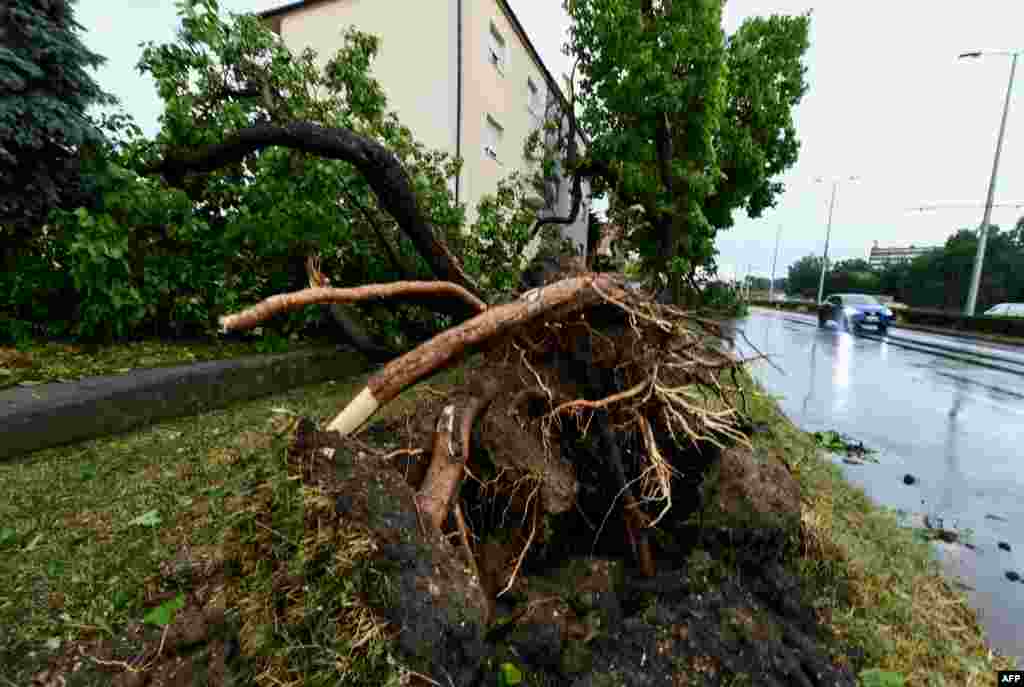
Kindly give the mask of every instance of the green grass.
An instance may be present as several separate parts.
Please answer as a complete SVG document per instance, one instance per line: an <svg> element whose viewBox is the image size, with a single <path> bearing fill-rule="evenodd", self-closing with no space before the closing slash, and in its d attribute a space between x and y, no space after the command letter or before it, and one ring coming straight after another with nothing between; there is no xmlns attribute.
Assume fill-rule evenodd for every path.
<svg viewBox="0 0 1024 687"><path fill-rule="evenodd" d="M169 342L157 340L120 343L99 347L53 342L34 342L11 348L0 347L0 389L24 383L33 384L62 381L72 381L91 376L127 372L133 369L158 367L237 357L268 352L278 352L309 345L309 342L293 343L283 339L261 340L244 342L230 342L218 340L182 342Z"/></svg>
<svg viewBox="0 0 1024 687"><path fill-rule="evenodd" d="M231 593L234 602L254 604L244 616L252 636L264 631L269 646L282 652L281 639L259 622L261 610L252 598L274 598L273 565L282 561L301 574L306 564L299 544L307 535L302 515L307 495L287 473L285 456L297 416L308 416L320 421L331 418L366 384L365 377L311 386L194 417L165 422L140 431L40 452L0 466L0 588L0 665L13 666L13 677L23 680L45 664L49 645L92 638L115 638L126 625L143 620L147 593L167 590L160 568L187 545L196 555L223 557L224 546L257 547L259 537L271 538L261 551L267 557L235 577L242 582ZM466 372L456 367L401 397L377 414L376 420L401 414L424 388L463 383ZM351 583L345 589L308 589L307 600L350 605ZM109 674L86 684L107 684Z"/></svg>
<svg viewBox="0 0 1024 687"><path fill-rule="evenodd" d="M822 456L811 435L797 429L781 412L775 402L744 375L753 420L771 425L772 433L755 436L755 444L766 450L778 452L793 469L803 493L802 554L792 564L804 581L821 620L833 631L841 647L863 649L868 667L904 675L907 685L995 685L995 670L1012 668L1014 660L990 655L975 613L968 606L966 596L942 576L931 545L899 525L895 511L876 507L861 489L848 484L839 467Z"/></svg>

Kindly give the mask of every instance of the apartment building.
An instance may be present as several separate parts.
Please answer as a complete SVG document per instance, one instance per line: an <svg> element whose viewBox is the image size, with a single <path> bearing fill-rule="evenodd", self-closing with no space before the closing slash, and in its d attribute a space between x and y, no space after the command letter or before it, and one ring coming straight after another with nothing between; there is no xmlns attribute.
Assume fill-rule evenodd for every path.
<svg viewBox="0 0 1024 687"><path fill-rule="evenodd" d="M348 27L379 36L382 45L371 70L386 92L389 106L427 147L461 157L464 161L460 176L451 182L456 199L466 205L469 226L475 219L478 200L496 189L498 181L513 171L530 172L537 163L524 157L524 144L530 133L540 127L550 99L568 109L559 84L544 63L506 0L304 0L260 13L294 53L312 47L323 64L336 51ZM533 200L539 217L568 214L571 203L569 180L561 179ZM589 188L585 188L584 202L576 222L562 231L584 255L587 242L587 215L590 207Z"/></svg>
<svg viewBox="0 0 1024 687"><path fill-rule="evenodd" d="M877 269L883 269L889 265L904 262L909 262L919 256L935 250L941 250L941 247L936 247L914 246L882 248L878 246L878 242L876 240L870 251L868 260L871 267Z"/></svg>

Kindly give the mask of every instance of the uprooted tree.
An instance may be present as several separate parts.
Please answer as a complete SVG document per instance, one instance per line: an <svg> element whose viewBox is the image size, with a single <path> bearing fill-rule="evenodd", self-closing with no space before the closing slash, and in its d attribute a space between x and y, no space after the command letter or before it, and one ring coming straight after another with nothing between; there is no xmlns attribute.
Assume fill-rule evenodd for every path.
<svg viewBox="0 0 1024 687"><path fill-rule="evenodd" d="M434 533L454 527L473 567L481 562L459 496L465 480L494 467L499 475L485 484L506 499L518 496L518 509L529 526L511 574L500 587L486 589L490 601L512 586L523 562L543 534L545 517L573 509L585 483L596 493L597 517L618 511L627 545L643 575L654 575L657 564L649 532L666 518L689 516L693 507L675 509L674 486L702 472L713 450L747 442L735 375L742 362L715 341L720 326L695 314L655 303L611 274L568 273L506 301L492 304L439 233L439 218L421 196L444 182L438 173L426 181L416 153L400 155L378 140L389 125L378 100L350 102L318 117L314 99L293 111L281 86L268 80L276 73L227 50L231 40L214 14L215 4L208 1L186 6L185 28L236 59L218 62L179 46L150 47L143 61L157 73L175 75L161 86L174 105L164 117L164 145L140 150L140 168L212 203L246 205L246 189L213 183L228 170L239 176L270 160L283 171L324 170L327 164L342 165L349 190L358 185L365 195L361 207L395 223L435 280L407 279L334 289L313 255L304 258L309 288L279 293L245 310L220 317L221 331L248 330L277 316L316 304L345 307L368 302L428 304L455 322L377 371L362 390L325 428L340 441L355 434L383 407L407 388L477 352L484 361L459 403L447 403L430 429L424 475L416 481L416 506L424 531ZM610 158L583 159L571 124L566 144L574 169L574 214L579 211L579 183L588 168L619 180L617 193L635 193L620 182L634 174ZM358 69L341 57L328 63L327 76L350 84L335 93L380 93L365 84L365 60ZM238 19L250 41L264 40L265 57L290 63L286 51L252 21ZM181 97L193 69L204 81L205 99ZM351 34L347 58L371 55L375 45ZM305 54L294 69L312 69L312 57ZM199 117L203 126L185 125L189 118Z"/></svg>

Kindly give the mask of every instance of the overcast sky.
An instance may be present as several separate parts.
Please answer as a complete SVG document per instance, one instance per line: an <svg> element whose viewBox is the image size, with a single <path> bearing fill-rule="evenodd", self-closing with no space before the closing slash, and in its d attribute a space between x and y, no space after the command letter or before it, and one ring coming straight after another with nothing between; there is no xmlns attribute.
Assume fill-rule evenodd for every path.
<svg viewBox="0 0 1024 687"><path fill-rule="evenodd" d="M814 184L814 177L839 178L858 175L860 182L840 184L833 216L831 258L866 257L874 240L881 245L940 245L954 229L980 225L1010 67L1010 57L994 56L976 60L956 60L960 51L1024 49L1024 2L1009 0L942 1L926 0L823 0L816 5L798 0L727 0L724 27L731 33L748 15L795 14L812 9L811 46L807 56L809 91L795 114L802 146L799 162L783 178L787 188L776 208L755 221L738 212L736 226L718 237L721 271L726 277L737 271L769 275L777 227L782 226L777 277L796 259L823 249L831 184ZM75 17L86 28L85 44L109 59L96 75L102 87L116 95L149 135L155 132L160 105L152 82L136 73L140 41L172 41L176 24L174 0L78 0ZM569 71L568 59L559 52L569 25L559 0L509 0L551 71L557 75ZM1024 63L1021 59L1007 126L995 203L1024 203ZM284 0L221 0L222 9L235 12L260 11L284 4ZM1006 228L1024 213L1024 208L994 208L992 221ZM975 207L911 213L911 208L936 204Z"/></svg>

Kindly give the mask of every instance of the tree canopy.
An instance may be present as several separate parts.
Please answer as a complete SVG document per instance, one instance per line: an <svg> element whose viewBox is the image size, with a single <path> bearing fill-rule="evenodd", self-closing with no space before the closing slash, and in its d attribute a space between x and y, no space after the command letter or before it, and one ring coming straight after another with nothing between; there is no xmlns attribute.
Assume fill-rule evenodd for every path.
<svg viewBox="0 0 1024 687"><path fill-rule="evenodd" d="M692 277L700 267L713 269L715 232L732 226L734 210L743 209L754 218L773 205L783 186L776 178L796 161L799 147L791 112L806 91L802 58L808 47L809 15L748 18L732 36L726 36L722 28L722 3L712 0L682 2L565 0L572 22L566 51L575 58L580 84L571 90L577 99L579 124L591 139L586 155L576 170L597 180L596 188L613 191L612 214L625 225L625 215L642 207L643 220L628 238L641 255L647 272L671 275L676 301L682 276Z"/></svg>
<svg viewBox="0 0 1024 687"><path fill-rule="evenodd" d="M961 229L951 235L942 247L908 261L889 264L882 269L873 269L866 259L851 259L840 261L831 266L825 278L825 293L850 292L887 295L902 303L915 307L960 311L964 306L978 244L977 231ZM1022 223L1018 222L1013 230L1004 232L994 225L990 226L983 273L979 291L978 310L982 311L999 302L1024 302L1024 244L1020 241ZM821 266L821 256L807 255L789 267L787 289L788 293L809 298L816 298Z"/></svg>

